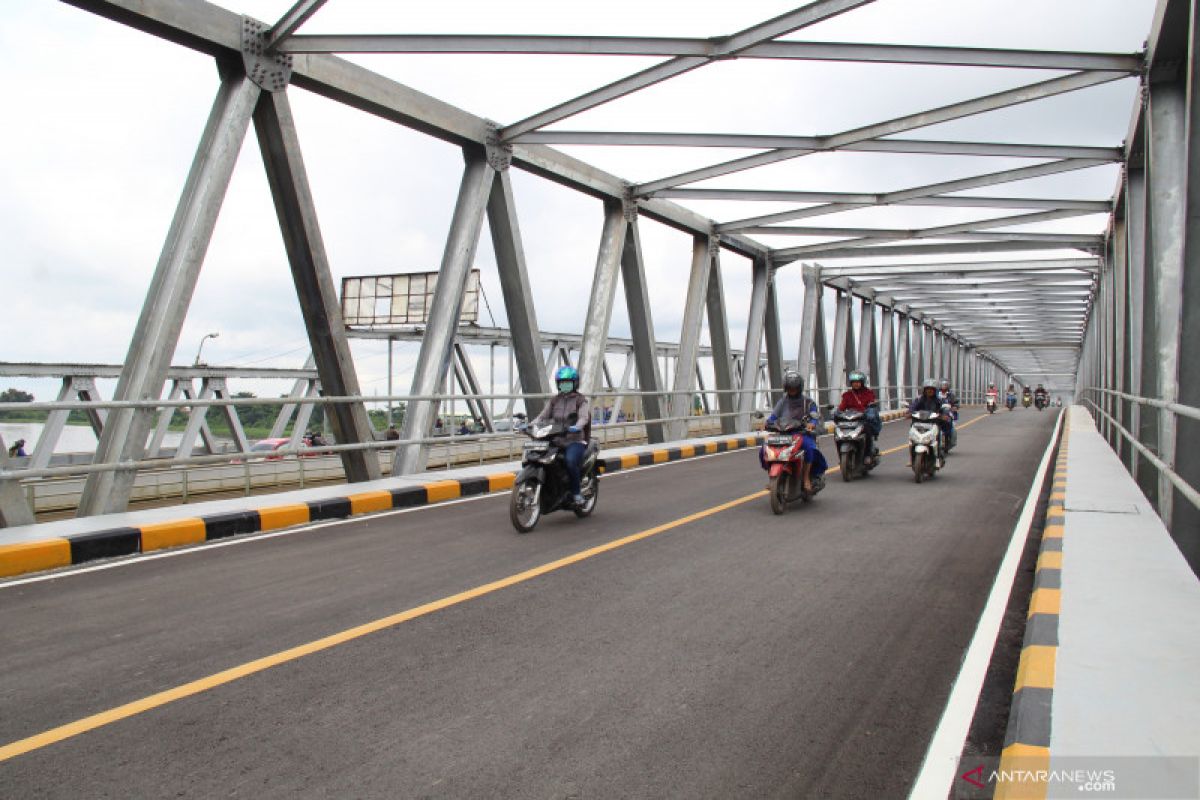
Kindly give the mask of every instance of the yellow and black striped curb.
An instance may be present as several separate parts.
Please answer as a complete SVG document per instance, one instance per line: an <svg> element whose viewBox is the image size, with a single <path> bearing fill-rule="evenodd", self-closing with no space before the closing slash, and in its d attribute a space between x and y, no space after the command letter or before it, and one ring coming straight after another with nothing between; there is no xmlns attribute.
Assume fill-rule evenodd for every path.
<svg viewBox="0 0 1200 800"><path fill-rule="evenodd" d="M1060 615L1069 433L1069 420L1065 419L1059 446L1045 520L1022 647L999 770L1001 777L994 796L997 800L1008 798L1039 798L1047 796L1046 780L1036 778L1049 769L1052 699L1055 680ZM1005 781L1004 776L1029 776L1026 782Z"/></svg>
<svg viewBox="0 0 1200 800"><path fill-rule="evenodd" d="M510 470L482 476L443 480L391 489L355 493L305 502L243 510L116 528L0 546L0 578L79 564L88 561L201 543L236 535L270 531L313 522L388 510L409 508L511 489L516 473ZM759 445L761 435L755 434L604 458L600 462L600 472L613 472L638 466L662 463Z"/></svg>

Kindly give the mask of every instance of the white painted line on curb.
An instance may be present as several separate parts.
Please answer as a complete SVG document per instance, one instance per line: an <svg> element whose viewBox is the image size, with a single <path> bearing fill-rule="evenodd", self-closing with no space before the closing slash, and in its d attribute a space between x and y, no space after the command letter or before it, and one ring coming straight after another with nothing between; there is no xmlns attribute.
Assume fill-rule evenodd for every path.
<svg viewBox="0 0 1200 800"><path fill-rule="evenodd" d="M968 734L1026 541L1064 417L1061 411L1020 516L1014 528L1011 539L946 705L910 794L908 800L928 800L932 798L946 798L950 793L958 762Z"/></svg>

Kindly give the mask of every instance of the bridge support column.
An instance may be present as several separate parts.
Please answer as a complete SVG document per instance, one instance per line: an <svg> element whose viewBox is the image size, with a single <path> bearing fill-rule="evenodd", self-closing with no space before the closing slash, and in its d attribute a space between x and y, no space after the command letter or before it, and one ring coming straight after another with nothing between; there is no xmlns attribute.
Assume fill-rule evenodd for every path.
<svg viewBox="0 0 1200 800"><path fill-rule="evenodd" d="M737 406L739 413L736 426L743 432L751 429L751 415L755 406L755 392L758 387L759 368L770 275L770 265L767 257L759 257L754 260L752 267L752 280L750 306L747 322L741 381L739 387L741 393L737 397Z"/></svg>
<svg viewBox="0 0 1200 800"><path fill-rule="evenodd" d="M241 70L224 76L174 216L114 394L116 400L156 400L161 395L167 372L229 182L261 91ZM154 415L153 409L114 409L97 446L95 464L134 461L142 457ZM130 468L116 471L91 473L86 480L77 515L86 516L125 510L137 473Z"/></svg>
<svg viewBox="0 0 1200 800"><path fill-rule="evenodd" d="M15 479L0 479L0 528L35 524L34 510L30 506L21 490L20 481ZM0 436L0 470L7 470L11 466L7 451L8 445Z"/></svg>
<svg viewBox="0 0 1200 800"><path fill-rule="evenodd" d="M774 399L771 390L777 390L781 387L784 368L784 363L776 287L775 288L776 274L773 270L768 279L766 308L764 318L764 335L767 354L767 384L769 403Z"/></svg>
<svg viewBox="0 0 1200 800"><path fill-rule="evenodd" d="M1126 165L1126 216L1128 247L1128 261L1126 313L1129 322L1126 335L1124 364L1129 394L1144 397L1142 381L1142 365L1144 317L1144 288L1147 247L1146 222L1146 178L1143 159L1135 159ZM1142 407L1135 402L1126 401L1128 430L1139 438L1142 425ZM1127 466L1135 480L1140 484L1144 470L1150 468L1144 458L1131 447L1127 457Z"/></svg>
<svg viewBox="0 0 1200 800"><path fill-rule="evenodd" d="M411 395L437 395L445 385L462 304L495 172L481 150L464 150L466 163L432 301L429 319L414 371ZM438 405L438 401L412 400L407 407L401 435L401 439L426 438L431 431ZM406 444L397 448L393 469L393 475L411 474L425 468L429 447L422 444Z"/></svg>
<svg viewBox="0 0 1200 800"><path fill-rule="evenodd" d="M867 374L870 386L875 386L878 382L878 355L875 337L875 319L874 290L866 289L861 300L858 346L853 367Z"/></svg>
<svg viewBox="0 0 1200 800"><path fill-rule="evenodd" d="M827 382L827 403L836 406L840 399L841 389L845 383L847 356L854 298L848 289L838 291L836 308L832 352L832 362Z"/></svg>
<svg viewBox="0 0 1200 800"><path fill-rule="evenodd" d="M714 243L710 237L694 236L692 263L686 298L673 386L674 397L671 406L671 415L681 417L691 416L692 392L700 337L711 269ZM687 423L686 419L671 424L671 439L681 439L686 437Z"/></svg>
<svg viewBox="0 0 1200 800"><path fill-rule="evenodd" d="M626 213L620 201L606 201L604 208L604 223L591 290L587 314L584 324L581 349L578 361L578 368L580 375L580 391L587 395L593 393L601 384L608 332L628 225Z"/></svg>
<svg viewBox="0 0 1200 800"><path fill-rule="evenodd" d="M721 432L730 435L738 431L737 420L733 415L737 407L735 395L731 392L733 385L731 365L732 361L722 275L720 263L720 250L718 241L712 244L711 268L706 299L709 335L717 393L717 406L721 414Z"/></svg>
<svg viewBox="0 0 1200 800"><path fill-rule="evenodd" d="M1150 88L1148 131L1149 211L1149 235L1150 257L1147 267L1146 298L1146 318L1150 324L1145 334L1143 391L1146 395L1170 402L1178 400L1181 297L1188 186L1187 114L1185 81L1156 83L1152 80ZM1143 425L1143 432L1152 435L1142 441L1168 465L1174 466L1176 447L1176 415L1164 411L1143 409L1143 419L1150 418L1154 426ZM1174 489L1166 475L1157 475L1149 493L1167 529L1173 529Z"/></svg>
<svg viewBox="0 0 1200 800"><path fill-rule="evenodd" d="M652 316L652 309L642 256L639 224L631 206L627 206L626 215L629 220L624 248L621 257L621 273L633 343L633 351L629 357L635 360L639 391L658 393L663 386L656 359L657 345ZM669 405L659 393L640 396L644 419L656 419L665 416L663 412ZM664 424L660 423L648 423L646 427L648 443L661 443L666 440Z"/></svg>
<svg viewBox="0 0 1200 800"><path fill-rule="evenodd" d="M502 151L503 160L492 163L498 170L489 194L487 214L511 339L511 348L519 375L522 392L527 395L544 395L552 392L542 351L538 324L528 276L509 170L510 159L506 151ZM531 418L541 412L544 402L543 398L527 396L525 400L526 412Z"/></svg>
<svg viewBox="0 0 1200 800"><path fill-rule="evenodd" d="M874 376L881 410L890 410L895 399L899 396L895 385L898 381L896 377L895 322L896 312L891 298L879 298L881 308L879 358L878 373Z"/></svg>
<svg viewBox="0 0 1200 800"><path fill-rule="evenodd" d="M912 393L914 362L912 355L912 321L909 315L910 308L906 305L900 305L896 307L898 331L898 339L896 353L897 398L902 406L909 400Z"/></svg>
<svg viewBox="0 0 1200 800"><path fill-rule="evenodd" d="M1186 114L1187 135L1185 172L1186 190L1186 255L1181 264L1180 287L1176 295L1180 315L1174 339L1178 373L1175 391L1175 402L1200 408L1200 370L1194 349L1200 341L1200 82L1200 11L1193 2L1191 7L1190 34L1187 67L1188 88ZM1195 572L1200 573L1200 511L1184 497L1176 494L1171 515L1172 533ZM1200 457L1194 445L1200 441L1200 421L1178 415L1175 435L1176 447L1173 454L1176 472L1192 487L1200 486ZM1188 358L1180 358L1186 349Z"/></svg>
<svg viewBox="0 0 1200 800"><path fill-rule="evenodd" d="M816 394L817 389L828 383L828 374L825 362L825 351L822 296L824 287L821 278L821 266L814 264L803 264L802 269L804 292L802 312L801 331L797 361L797 370L805 381L806 389L819 402L820 398ZM773 376L772 381L776 388L780 387L781 381Z"/></svg>
<svg viewBox="0 0 1200 800"><path fill-rule="evenodd" d="M346 333L338 298L318 222L289 100L285 92L274 92L263 95L254 114L255 127L314 361L324 392L334 396L360 396L361 392ZM365 403L332 403L324 407L324 418L330 422L336 441L341 444L372 442L374 438ZM340 456L347 482L359 482L381 478L378 454L372 451L345 451Z"/></svg>

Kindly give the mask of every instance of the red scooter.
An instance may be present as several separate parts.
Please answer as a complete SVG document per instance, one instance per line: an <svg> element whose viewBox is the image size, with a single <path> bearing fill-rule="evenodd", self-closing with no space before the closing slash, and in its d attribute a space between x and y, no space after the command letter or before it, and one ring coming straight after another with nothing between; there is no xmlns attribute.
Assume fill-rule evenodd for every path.
<svg viewBox="0 0 1200 800"><path fill-rule="evenodd" d="M784 427L774 425L767 427L768 435L763 447L763 454L769 473L769 498L772 511L777 515L784 513L788 503L798 500L808 502L825 486L823 477L813 477L811 481L813 489L810 493L803 490L803 468L805 457L802 445L803 424L790 419Z"/></svg>

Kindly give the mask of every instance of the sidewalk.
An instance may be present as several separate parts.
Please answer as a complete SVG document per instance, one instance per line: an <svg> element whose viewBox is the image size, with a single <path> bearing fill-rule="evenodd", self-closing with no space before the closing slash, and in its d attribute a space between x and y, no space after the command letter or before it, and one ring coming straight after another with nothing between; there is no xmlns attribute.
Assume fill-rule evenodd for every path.
<svg viewBox="0 0 1200 800"><path fill-rule="evenodd" d="M1069 408L1069 427L1064 438L1052 492L1001 769L1101 770L1108 797L1198 797L1200 788L1200 584L1161 521L1082 406ZM995 797L1089 797L1082 785L1053 780L1001 782Z"/></svg>

